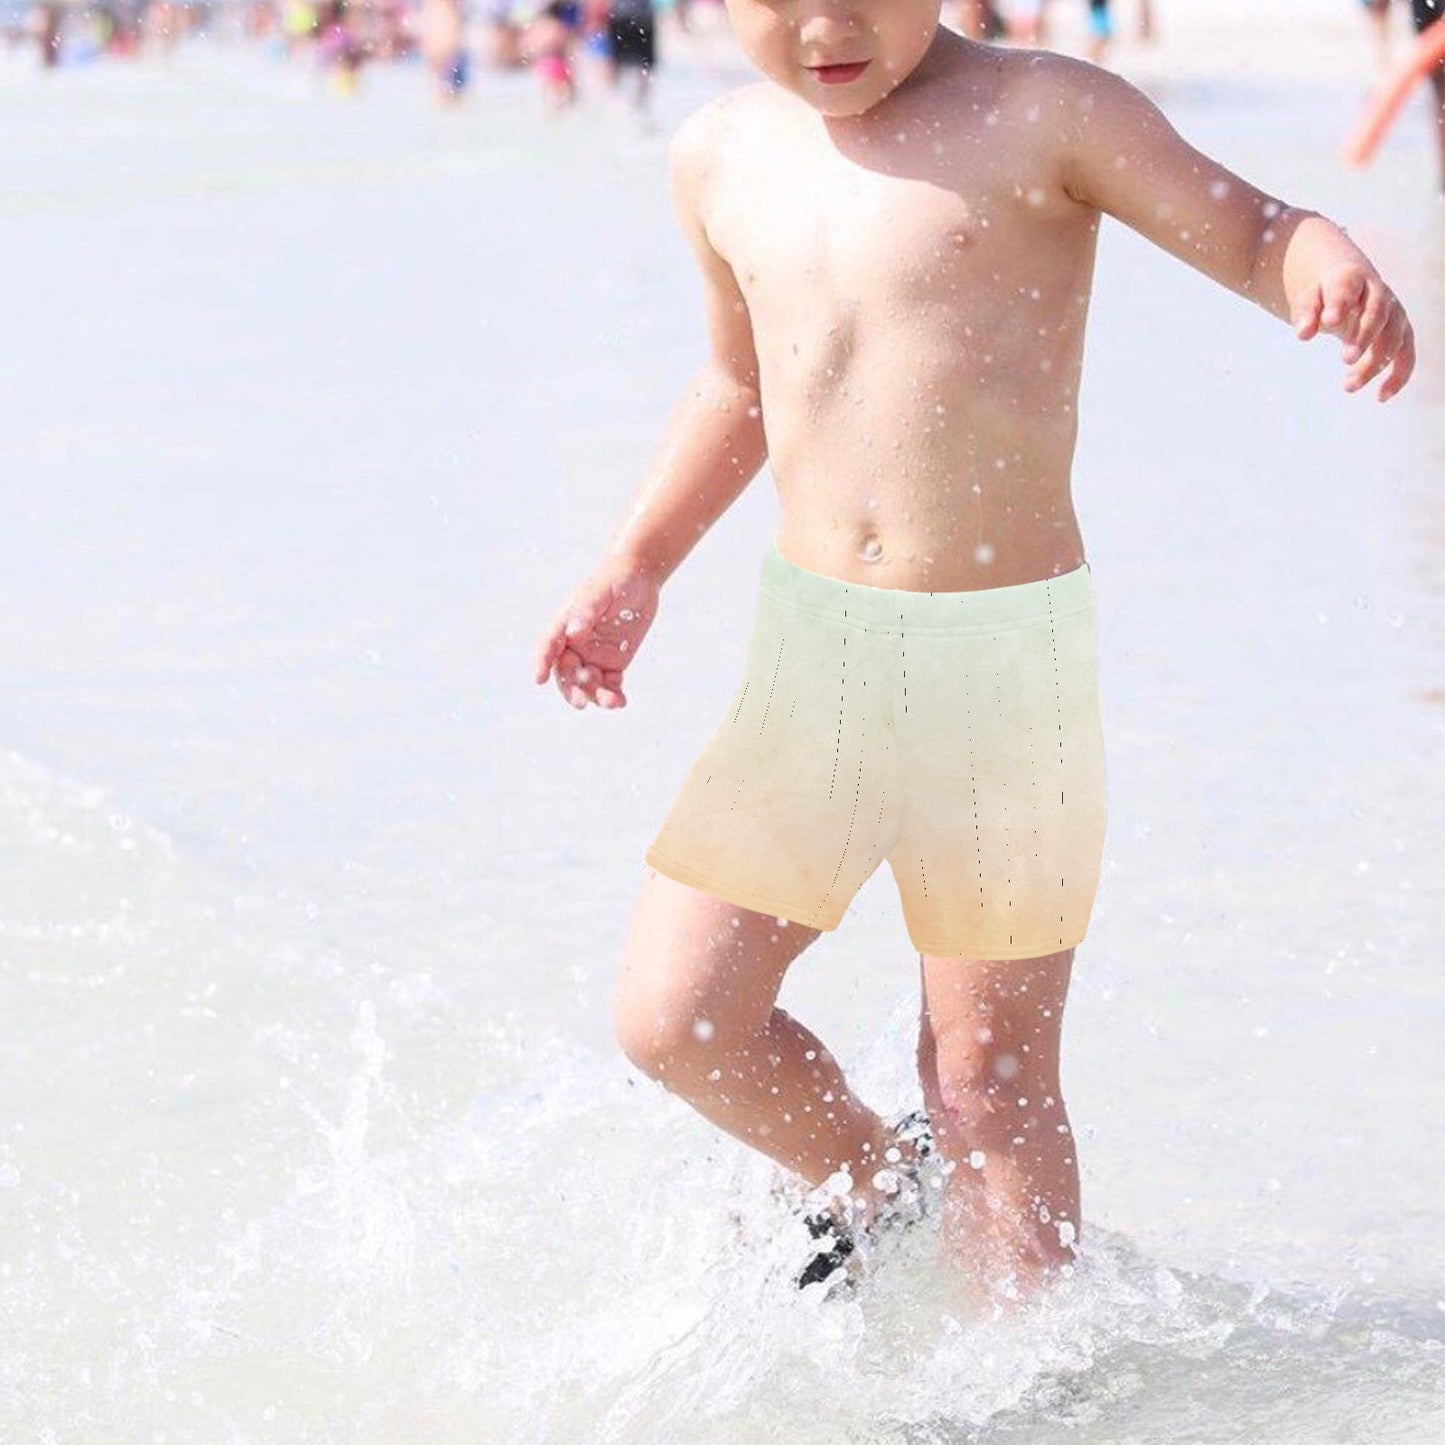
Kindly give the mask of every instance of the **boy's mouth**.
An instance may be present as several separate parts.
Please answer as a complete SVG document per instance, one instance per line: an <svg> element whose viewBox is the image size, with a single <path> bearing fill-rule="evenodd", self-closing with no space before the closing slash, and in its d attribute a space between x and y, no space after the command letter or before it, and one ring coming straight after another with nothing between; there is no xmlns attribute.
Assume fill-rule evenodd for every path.
<svg viewBox="0 0 1445 1445"><path fill-rule="evenodd" d="M806 67L825 85L841 84L853 81L863 73L871 62L863 61L849 64L814 66Z"/></svg>

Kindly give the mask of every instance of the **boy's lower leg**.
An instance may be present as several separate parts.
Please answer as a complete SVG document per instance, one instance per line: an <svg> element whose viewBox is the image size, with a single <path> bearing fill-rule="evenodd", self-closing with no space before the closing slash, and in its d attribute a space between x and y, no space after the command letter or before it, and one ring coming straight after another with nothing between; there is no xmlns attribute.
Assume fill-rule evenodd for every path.
<svg viewBox="0 0 1445 1445"><path fill-rule="evenodd" d="M924 1010L920 1025L917 1065L936 1148L948 1168L940 1225L940 1246L974 1290L985 1298L1015 1298L1035 1292L1073 1262L1080 1231L1080 1189L1075 1143L1059 1084L1060 1032L1073 956L1073 949L1033 959L994 962L924 957Z"/></svg>
<svg viewBox="0 0 1445 1445"><path fill-rule="evenodd" d="M981 1094L949 1104L930 1114L936 1142L941 1154L954 1165L947 1181L940 1225L941 1246L977 1290L991 1296L1035 1293L1073 1263L1080 1230L1080 1186L1074 1140L1064 1103L1056 1092L1042 1094L1021 1107L1016 1101L1029 1095L1011 1088L1001 1105Z"/></svg>
<svg viewBox="0 0 1445 1445"><path fill-rule="evenodd" d="M813 1188L843 1169L854 1180L848 1194L855 1200L859 1222L870 1222L885 1195L871 1182L873 1174L889 1165L885 1152L897 1145L904 1161L912 1160L912 1147L896 1140L891 1126L852 1095L837 1061L813 1033L783 1010L775 1007L762 1031L746 1037L724 1037L721 1032L666 1056L637 1061L641 1067L716 1125L802 1177Z"/></svg>

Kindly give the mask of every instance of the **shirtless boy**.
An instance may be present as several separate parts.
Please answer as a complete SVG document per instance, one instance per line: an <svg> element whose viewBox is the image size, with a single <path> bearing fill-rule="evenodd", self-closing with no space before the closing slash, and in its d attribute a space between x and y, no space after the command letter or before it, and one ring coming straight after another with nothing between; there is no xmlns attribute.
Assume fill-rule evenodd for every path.
<svg viewBox="0 0 1445 1445"><path fill-rule="evenodd" d="M1060 1031L1073 956L1085 933L1100 872L1105 808L1091 577L1069 493L1084 333L1101 214L1106 213L1310 337L1338 336L1351 393L1378 379L1382 402L1404 387L1414 366L1414 337L1402 306L1364 254L1329 220L1275 200L1188 146L1146 98L1116 76L1066 56L988 47L938 26L940 0L727 0L737 40L765 79L711 101L681 124L668 153L677 213L704 276L711 350L675 410L650 477L599 567L578 586L537 646L535 676L575 706L625 707L624 677L657 613L661 586L769 458L778 489L782 526L765 555L744 676L654 841L627 940L616 1005L617 1034L627 1057L710 1119L814 1187L846 1173L848 1190L818 1248L829 1267L884 1223L915 1174L922 1142L859 1101L824 1044L774 1003L786 970L886 858L921 962L922 1010L917 1059L935 1151L950 1168L939 1217L943 1244L983 1299L1018 1300L1072 1267L1081 1234L1078 1165L1058 1075Z"/></svg>

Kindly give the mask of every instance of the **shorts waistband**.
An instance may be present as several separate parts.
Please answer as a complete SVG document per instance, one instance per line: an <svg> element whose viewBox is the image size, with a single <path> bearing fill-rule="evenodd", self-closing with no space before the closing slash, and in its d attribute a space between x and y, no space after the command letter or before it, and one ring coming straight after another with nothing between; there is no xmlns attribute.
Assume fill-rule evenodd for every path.
<svg viewBox="0 0 1445 1445"><path fill-rule="evenodd" d="M957 632L992 630L1046 621L1094 607L1091 571L1088 562L1061 576L994 588L946 592L928 592L878 587L847 581L805 569L783 557L774 541L769 542L762 561L760 588L765 595L791 608L844 625L858 625L880 630Z"/></svg>

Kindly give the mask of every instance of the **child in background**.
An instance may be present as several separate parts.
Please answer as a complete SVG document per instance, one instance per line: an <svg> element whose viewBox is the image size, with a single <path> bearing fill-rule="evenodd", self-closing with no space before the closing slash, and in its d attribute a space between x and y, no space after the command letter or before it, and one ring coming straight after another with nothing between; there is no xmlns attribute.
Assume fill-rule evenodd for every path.
<svg viewBox="0 0 1445 1445"><path fill-rule="evenodd" d="M318 22L317 7L309 0L284 0L281 27L285 39L287 54L293 56L310 49L315 41Z"/></svg>
<svg viewBox="0 0 1445 1445"><path fill-rule="evenodd" d="M1091 61L1096 64L1103 63L1113 33L1110 12L1110 0L1089 0L1089 39L1086 53Z"/></svg>
<svg viewBox="0 0 1445 1445"><path fill-rule="evenodd" d="M319 64L331 73L333 88L338 95L349 97L355 93L364 56L362 46L354 31L348 0L324 0L317 11L317 47Z"/></svg>
<svg viewBox="0 0 1445 1445"><path fill-rule="evenodd" d="M609 0L584 0L582 25L583 49L589 58L588 66L601 86L611 85L615 78L615 67L609 32Z"/></svg>
<svg viewBox="0 0 1445 1445"><path fill-rule="evenodd" d="M763 78L710 101L681 124L668 153L674 209L703 276L710 352L682 393L647 479L598 567L575 588L539 641L533 674L575 708L626 706L623 680L656 618L665 583L768 459L780 504L780 530L763 555L744 674L652 843L625 945L613 1020L631 1062L721 1128L833 1200L806 1218L809 1256L795 1283L833 1288L897 1222L914 1219L932 1154L947 1166L939 1238L969 1288L1003 1309L1074 1269L1081 1230L1079 1164L1059 1079L1062 1022L1074 957L1090 918L1104 855L1105 779L1091 572L1071 493L1085 333L1100 225L1105 214L1309 338L1338 337L1351 394L1380 378L1379 401L1396 396L1415 367L1411 322L1371 260L1328 218L1271 197L1187 143L1149 99L1112 73L1071 57L978 44L939 25L940 0L727 0L737 40ZM839 927L856 892L886 858L919 959L922 1000L917 1063L929 1130L885 1119L856 1095L827 1046L775 1001L790 966L823 932ZM1163 369L1187 332L1139 332Z"/></svg>
<svg viewBox="0 0 1445 1445"><path fill-rule="evenodd" d="M945 22L961 33L972 38L986 40L999 40L1008 34L1008 26L993 0L950 0L944 11Z"/></svg>
<svg viewBox="0 0 1445 1445"><path fill-rule="evenodd" d="M571 57L574 38L581 25L581 5L563 0L551 0L526 28L522 38L523 55L529 57L542 86L544 99L551 113L556 114L575 103L577 93Z"/></svg>
<svg viewBox="0 0 1445 1445"><path fill-rule="evenodd" d="M444 108L454 106L461 98L469 77L469 58L465 44L465 19L463 0L422 0L415 22L419 48L431 79L433 99Z"/></svg>
<svg viewBox="0 0 1445 1445"><path fill-rule="evenodd" d="M616 87L623 69L630 69L635 77L632 99L633 110L640 116L644 116L650 91L651 76L656 62L655 32L656 18L652 0L607 0L608 35L611 54L610 83Z"/></svg>
<svg viewBox="0 0 1445 1445"><path fill-rule="evenodd" d="M1047 33L1045 11L1047 0L1012 0L1007 16L1008 34L1014 40L1026 46L1042 46L1046 41Z"/></svg>
<svg viewBox="0 0 1445 1445"><path fill-rule="evenodd" d="M488 36L487 55L489 62L494 68L506 70L522 68L526 63L521 44L523 29L515 14L514 0L485 0L485 22Z"/></svg>

